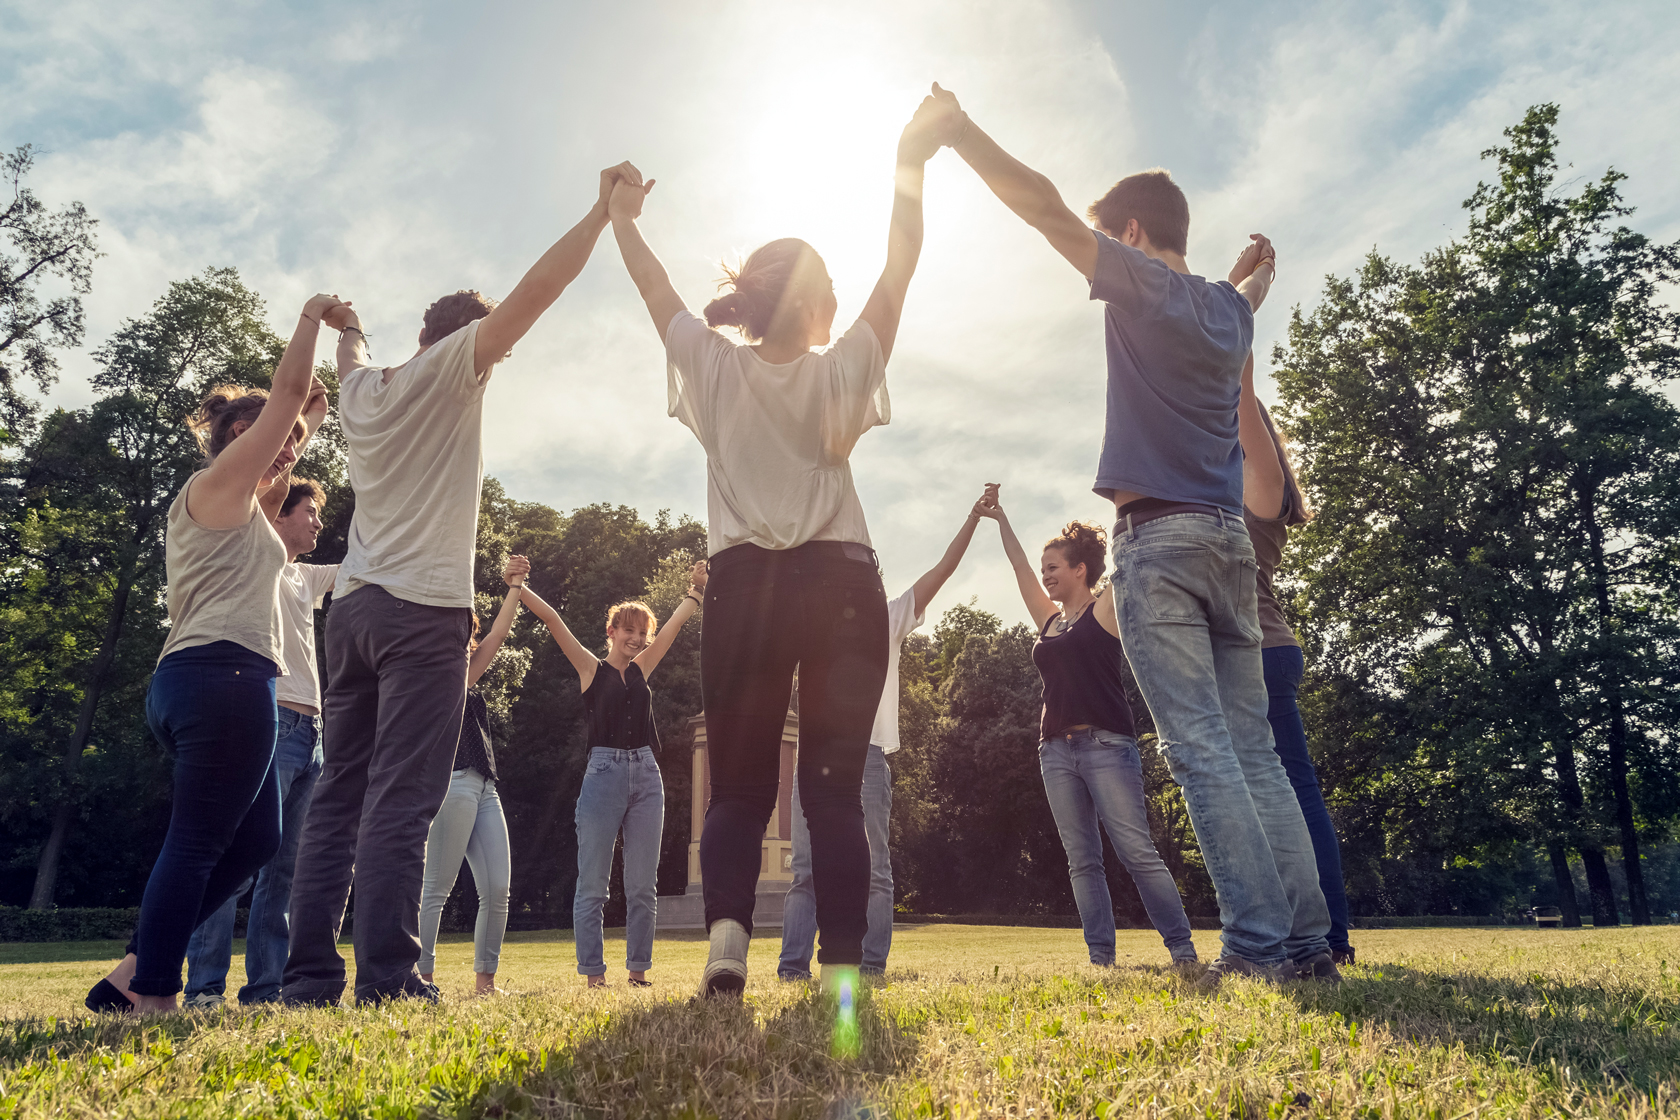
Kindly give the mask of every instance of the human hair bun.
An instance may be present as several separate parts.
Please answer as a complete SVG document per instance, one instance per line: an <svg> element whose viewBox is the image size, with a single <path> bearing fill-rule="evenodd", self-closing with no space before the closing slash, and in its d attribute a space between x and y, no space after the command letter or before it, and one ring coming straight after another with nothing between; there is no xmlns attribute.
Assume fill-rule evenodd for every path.
<svg viewBox="0 0 1680 1120"><path fill-rule="evenodd" d="M707 324L711 327L741 327L747 325L751 316L750 298L744 292L732 291L716 298L706 305L704 313Z"/></svg>
<svg viewBox="0 0 1680 1120"><path fill-rule="evenodd" d="M1107 535L1103 528L1091 522L1074 520L1067 523L1060 535L1046 542L1045 549L1054 548L1061 552L1069 567L1083 564L1085 568L1085 580L1087 587L1094 587L1106 571Z"/></svg>
<svg viewBox="0 0 1680 1120"><path fill-rule="evenodd" d="M214 459L234 437L233 426L241 421L252 422L261 412L267 400L267 394L264 390L224 384L213 388L187 422L207 459Z"/></svg>

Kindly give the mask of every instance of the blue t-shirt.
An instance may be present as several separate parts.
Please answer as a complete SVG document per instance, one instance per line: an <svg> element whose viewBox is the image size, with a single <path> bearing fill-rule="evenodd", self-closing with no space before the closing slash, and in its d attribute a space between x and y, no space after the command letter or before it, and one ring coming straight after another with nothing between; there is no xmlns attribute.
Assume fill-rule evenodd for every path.
<svg viewBox="0 0 1680 1120"><path fill-rule="evenodd" d="M1242 517L1242 460L1237 429L1241 373L1253 339L1253 312L1248 302L1229 282L1178 273L1164 263L1095 230L1098 256L1090 298L1104 301L1108 377L1107 420L1094 491L1109 499L1117 489L1172 501L1204 503Z"/></svg>

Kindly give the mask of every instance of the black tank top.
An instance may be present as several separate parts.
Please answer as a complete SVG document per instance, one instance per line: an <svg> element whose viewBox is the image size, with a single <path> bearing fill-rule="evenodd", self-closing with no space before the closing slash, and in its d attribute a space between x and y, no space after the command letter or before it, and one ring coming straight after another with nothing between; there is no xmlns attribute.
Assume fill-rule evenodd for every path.
<svg viewBox="0 0 1680 1120"><path fill-rule="evenodd" d="M1120 640L1111 634L1096 620L1094 602L1064 633L1051 637L1048 632L1055 619L1046 620L1033 649L1033 660L1042 678L1044 703L1040 739L1050 739L1067 728L1083 724L1126 736L1135 736L1134 720L1121 678L1122 649Z"/></svg>
<svg viewBox="0 0 1680 1120"><path fill-rule="evenodd" d="M628 750L650 747L657 752L660 746L651 708L651 692L639 665L632 661L621 676L618 670L604 660L600 660L590 687L583 694L589 730L589 746Z"/></svg>

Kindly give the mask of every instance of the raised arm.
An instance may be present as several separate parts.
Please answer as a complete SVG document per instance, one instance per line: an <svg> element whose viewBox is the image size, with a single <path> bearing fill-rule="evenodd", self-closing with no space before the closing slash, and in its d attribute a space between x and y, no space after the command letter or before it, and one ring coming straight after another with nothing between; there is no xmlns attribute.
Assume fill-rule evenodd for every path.
<svg viewBox="0 0 1680 1120"><path fill-rule="evenodd" d="M1008 208L1047 238L1053 248L1089 280L1095 276L1098 250L1094 231L1066 205L1055 185L1045 176L1013 158L962 112L954 95L934 83L932 95L960 115L951 146Z"/></svg>
<svg viewBox="0 0 1680 1120"><path fill-rule="evenodd" d="M299 317L293 335L273 375L267 402L251 425L224 448L215 461L193 485L188 497L188 513L201 524L212 529L233 528L247 523L255 510L255 493L262 480L290 445L295 460L294 429L310 397L314 353L322 315L340 303L336 296L316 295L309 300ZM289 471L289 462L279 473Z"/></svg>
<svg viewBox="0 0 1680 1120"><path fill-rule="evenodd" d="M1242 375L1239 408L1239 435L1243 453L1243 504L1255 516L1264 520L1271 520L1281 516L1285 484L1284 473L1275 444L1261 414L1261 407L1253 387L1254 357L1250 351Z"/></svg>
<svg viewBox="0 0 1680 1120"><path fill-rule="evenodd" d="M988 485L989 505L985 499L975 508L982 515L998 521L1001 540L1007 557L1014 571L1023 600L1038 629L1042 630L1047 620L1058 612L1058 608L1045 591L997 498L998 486Z"/></svg>
<svg viewBox="0 0 1680 1120"><path fill-rule="evenodd" d="M578 673L581 691L587 691L601 662L579 642L560 617L555 609L528 587L520 586L521 602L537 616L549 630L557 644Z"/></svg>
<svg viewBox="0 0 1680 1120"><path fill-rule="evenodd" d="M358 316L348 301L330 310L323 320L326 325L340 331L335 351L335 361L338 375L341 385L348 372L370 364L370 355Z"/></svg>
<svg viewBox="0 0 1680 1120"><path fill-rule="evenodd" d="M918 618L925 613L933 598L956 569L972 540L977 525L983 514L982 507L989 499L995 502L996 484L988 484L986 492L976 503L938 562L918 579L912 587L914 613Z"/></svg>
<svg viewBox="0 0 1680 1120"><path fill-rule="evenodd" d="M581 272L607 222L607 202L614 185L627 177L640 184L640 174L629 162L601 171L598 198L585 216L552 246L527 272L511 292L479 324L474 351L474 371L480 378L508 353Z"/></svg>
<svg viewBox="0 0 1680 1120"><path fill-rule="evenodd" d="M1244 248L1227 278L1248 301L1252 310L1257 312L1264 301L1275 278L1275 250L1267 237L1260 234L1250 234L1250 244Z"/></svg>
<svg viewBox="0 0 1680 1120"><path fill-rule="evenodd" d="M516 555L509 558L504 568L503 578L509 584L509 590L489 632L472 653L468 666L467 684L469 688L475 685L493 661L510 630L520 605L520 587L531 566L525 557Z"/></svg>
<svg viewBox="0 0 1680 1120"><path fill-rule="evenodd" d="M950 105L931 96L923 102L904 129L898 145L894 176L895 194L889 225L886 265L860 316L874 331L883 352L883 360L890 358L910 283L922 248L924 227L922 206L925 163L936 153L944 138L950 137L956 114Z"/></svg>
<svg viewBox="0 0 1680 1120"><path fill-rule="evenodd" d="M708 577L706 561L700 561L694 565L691 575L691 583L687 593L655 637L652 643L632 660L642 669L644 678L650 677L668 651L684 624L698 609Z"/></svg>
<svg viewBox="0 0 1680 1120"><path fill-rule="evenodd" d="M642 184L639 171L634 178L624 177L613 189L609 203L609 214L616 240L626 267L653 320L662 343L672 318L686 306L673 286L663 265L645 241L636 223L647 195L654 185L655 179Z"/></svg>

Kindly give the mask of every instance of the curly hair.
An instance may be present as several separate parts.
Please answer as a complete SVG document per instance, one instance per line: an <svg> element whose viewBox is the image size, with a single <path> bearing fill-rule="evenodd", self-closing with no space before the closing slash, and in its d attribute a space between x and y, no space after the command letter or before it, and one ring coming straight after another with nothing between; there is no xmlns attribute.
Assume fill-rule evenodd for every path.
<svg viewBox="0 0 1680 1120"><path fill-rule="evenodd" d="M440 341L472 322L485 317L497 306L497 302L475 290L461 290L437 299L425 312L420 340L421 345L428 346Z"/></svg>
<svg viewBox="0 0 1680 1120"><path fill-rule="evenodd" d="M205 463L212 462L236 436L235 425L241 422L254 423L268 401L266 390L235 385L215 386L187 422L205 457ZM301 418L294 429L294 437L301 440L305 432Z"/></svg>
<svg viewBox="0 0 1680 1120"><path fill-rule="evenodd" d="M1069 522L1058 536L1046 542L1044 550L1056 549L1070 567L1084 565L1086 587L1095 587L1106 569L1107 546L1106 532L1097 524L1075 520Z"/></svg>
<svg viewBox="0 0 1680 1120"><path fill-rule="evenodd" d="M305 499L312 500L318 512L324 507L325 501L324 492L319 484L313 480L294 476L291 480L287 496L281 506L279 516L286 517Z"/></svg>

